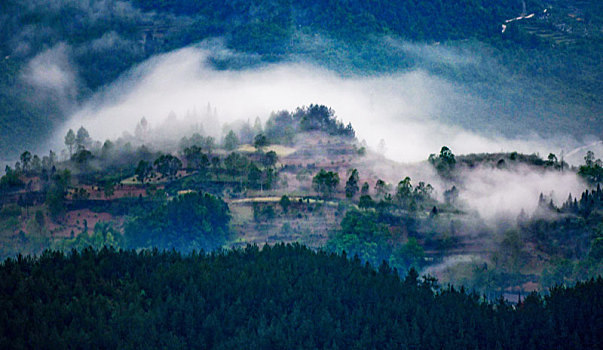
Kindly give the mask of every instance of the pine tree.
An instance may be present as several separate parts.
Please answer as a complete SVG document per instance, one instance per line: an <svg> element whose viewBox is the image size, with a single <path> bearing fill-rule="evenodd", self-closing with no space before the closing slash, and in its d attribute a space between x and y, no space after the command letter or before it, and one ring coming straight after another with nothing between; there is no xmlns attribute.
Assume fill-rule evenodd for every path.
<svg viewBox="0 0 603 350"><path fill-rule="evenodd" d="M66 135L64 140L65 144L68 148L70 157L72 156L73 152L73 148L76 142L76 137L74 131L71 129L70 128Z"/></svg>

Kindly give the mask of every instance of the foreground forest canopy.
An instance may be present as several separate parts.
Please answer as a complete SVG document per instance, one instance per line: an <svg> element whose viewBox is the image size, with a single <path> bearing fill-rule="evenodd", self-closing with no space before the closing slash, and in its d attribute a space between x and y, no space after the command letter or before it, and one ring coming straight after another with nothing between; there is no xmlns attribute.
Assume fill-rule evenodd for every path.
<svg viewBox="0 0 603 350"><path fill-rule="evenodd" d="M66 253L47 251L39 257L22 257L5 260L0 266L0 347L16 349L31 348L158 348L255 349L278 348L374 349L397 348L432 349L596 349L603 343L603 282L602 278L583 282L571 287L555 287L545 296L530 294L513 307L504 301L488 302L478 295L449 287L441 288L431 279L420 279L413 269L404 280L385 263L377 269L345 256L313 251L300 245L277 244L259 249L257 245L222 253L182 255L176 252L95 250L88 249Z"/></svg>

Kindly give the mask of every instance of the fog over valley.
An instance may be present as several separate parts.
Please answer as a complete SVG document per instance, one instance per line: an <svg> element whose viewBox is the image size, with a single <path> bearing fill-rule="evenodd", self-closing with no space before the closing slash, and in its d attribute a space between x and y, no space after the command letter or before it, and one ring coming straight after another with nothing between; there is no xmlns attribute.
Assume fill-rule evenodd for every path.
<svg viewBox="0 0 603 350"><path fill-rule="evenodd" d="M597 349L603 342L603 118L603 2L595 0L423 0L419 1L165 0L0 0L0 348L289 349Z"/></svg>

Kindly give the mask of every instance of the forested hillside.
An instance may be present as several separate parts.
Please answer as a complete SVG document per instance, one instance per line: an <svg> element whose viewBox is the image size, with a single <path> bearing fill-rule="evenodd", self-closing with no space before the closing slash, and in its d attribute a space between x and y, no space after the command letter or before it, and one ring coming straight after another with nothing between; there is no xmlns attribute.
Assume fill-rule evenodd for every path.
<svg viewBox="0 0 603 350"><path fill-rule="evenodd" d="M39 1L27 2L8 0L0 4L0 123L2 158L13 158L19 150L17 146L32 148L92 93L111 82L136 64L154 55L214 38L221 38L229 49L251 55L235 61L217 58L215 62L217 68L240 68L259 63L287 60L308 60L350 74L396 71L417 67L430 70L450 80L469 83L478 95L488 98L504 92L504 99L513 101L495 108L508 108L507 114L529 113L533 106L537 113L526 117L545 133L565 132L600 135L601 93L601 61L601 4L597 1L584 1L575 4L564 1L526 1L526 11L538 14L530 19L509 23L506 32L501 34L501 24L523 13L522 2L514 0L493 3L488 1L354 1L345 3L316 1L268 1L262 0L238 2L210 1ZM496 72L464 70L449 64L430 61L428 53L401 49L398 41L460 47L473 56L486 55L507 68L509 77L492 75ZM52 68L53 74L41 79L39 67ZM526 89L508 83L518 81L530 82ZM538 121L537 115L545 115L544 121Z"/></svg>
<svg viewBox="0 0 603 350"><path fill-rule="evenodd" d="M0 0L0 348L166 348L493 349L597 349L603 347L603 78L603 2L599 0L408 0L295 1L291 0Z"/></svg>
<svg viewBox="0 0 603 350"><path fill-rule="evenodd" d="M20 256L3 262L0 266L0 344L2 348L163 348L246 349L291 348L365 349L370 348L463 349L597 349L602 342L603 279L591 280L569 287L555 287L545 297L532 293L514 307L502 301L487 302L478 295L450 287L440 288L432 279L419 279L414 269L403 279L385 263L377 270L354 259L310 250L299 245L248 246L248 248L210 254L181 255L177 252L93 250L65 254L49 251L37 258Z"/></svg>
<svg viewBox="0 0 603 350"><path fill-rule="evenodd" d="M174 249L181 252L240 247L250 244L296 242L317 249L350 254L377 267L383 260L404 274L412 266L423 274L432 274L444 281L472 288L493 298L501 294L514 299L518 292L542 291L557 284L567 285L599 276L603 271L603 162L588 150L581 167L572 167L552 152L544 159L535 154L501 153L456 155L446 145L419 164L402 165L389 161L360 142L352 125L342 123L333 109L323 105L309 105L290 111L275 111L267 121L224 125L224 137L220 140L192 129L182 137L164 138L160 146L149 141L164 135L164 126L153 127L143 117L133 133L102 143L93 139L84 127L66 132L61 158L51 151L47 156L25 151L0 179L0 258L37 254L49 248L63 250L110 247L125 249Z"/></svg>

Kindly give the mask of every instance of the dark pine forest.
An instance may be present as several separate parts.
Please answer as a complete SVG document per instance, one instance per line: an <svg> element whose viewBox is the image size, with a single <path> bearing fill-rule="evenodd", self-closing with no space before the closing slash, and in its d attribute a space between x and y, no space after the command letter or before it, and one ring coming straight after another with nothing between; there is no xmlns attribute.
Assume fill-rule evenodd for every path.
<svg viewBox="0 0 603 350"><path fill-rule="evenodd" d="M440 287L431 278L422 278L412 269L404 279L385 263L376 269L358 259L309 249L299 245L278 244L260 249L256 246L224 252L183 254L173 251L146 250L142 252L86 249L65 254L48 251L38 257L20 257L6 260L0 267L0 347L16 349L97 348L170 348L255 349L278 348L376 349L399 348L424 349L594 349L601 348L603 332L602 278L581 282L572 287L554 287L547 295L530 294L513 306L502 300L490 302L463 289Z"/></svg>

